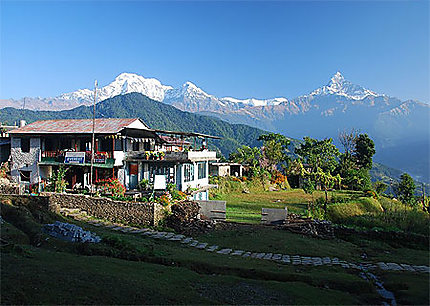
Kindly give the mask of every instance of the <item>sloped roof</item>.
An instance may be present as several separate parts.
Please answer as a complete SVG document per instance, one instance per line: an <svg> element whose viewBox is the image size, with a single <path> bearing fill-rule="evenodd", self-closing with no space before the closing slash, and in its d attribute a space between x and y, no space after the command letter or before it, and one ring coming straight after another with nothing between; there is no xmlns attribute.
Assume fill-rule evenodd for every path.
<svg viewBox="0 0 430 306"><path fill-rule="evenodd" d="M16 134L87 134L92 133L93 121L92 119L62 119L58 120L49 120L37 121L9 132L11 135ZM136 121L140 121L146 129L150 130L140 119L136 118L97 118L95 121L95 133L100 134L113 134L121 131Z"/></svg>
<svg viewBox="0 0 430 306"><path fill-rule="evenodd" d="M172 137L161 135L158 136L162 139L162 140L168 144L173 145L178 145L180 146L185 145L189 145L190 143L190 142L183 139L179 139Z"/></svg>

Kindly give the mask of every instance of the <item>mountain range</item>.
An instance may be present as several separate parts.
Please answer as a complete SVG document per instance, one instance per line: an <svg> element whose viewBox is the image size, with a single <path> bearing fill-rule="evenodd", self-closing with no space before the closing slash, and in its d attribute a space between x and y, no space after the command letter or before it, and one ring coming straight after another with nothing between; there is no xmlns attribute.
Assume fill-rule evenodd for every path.
<svg viewBox="0 0 430 306"><path fill-rule="evenodd" d="M98 101L133 92L138 92L156 101L171 105L181 110L206 115L214 116L232 123L240 123L283 134L296 138L307 136L318 138L332 137L336 143L340 132L354 128L369 134L375 142L377 151L376 160L410 173L416 178L427 182L430 181L429 167L430 125L429 127L430 105L412 100L403 101L397 98L375 92L345 79L341 73L337 71L327 84L316 89L307 94L294 98L279 97L267 99L239 99L231 97L217 97L206 92L191 82L187 82L176 88L162 84L159 80L130 73L123 73L116 77L114 81L98 90ZM25 108L36 110L58 110L71 109L81 105L89 105L93 103L93 91L89 89L82 89L52 98L25 98ZM20 100L0 100L0 107L9 107L22 108L24 101Z"/></svg>

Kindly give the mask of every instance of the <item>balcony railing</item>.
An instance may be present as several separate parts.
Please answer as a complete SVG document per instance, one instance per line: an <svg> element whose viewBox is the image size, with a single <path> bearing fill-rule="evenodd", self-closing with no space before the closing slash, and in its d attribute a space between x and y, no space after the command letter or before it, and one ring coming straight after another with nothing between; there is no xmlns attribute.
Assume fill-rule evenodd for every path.
<svg viewBox="0 0 430 306"><path fill-rule="evenodd" d="M52 162L65 163L67 153L82 153L83 159L81 163L91 163L91 151L77 151L58 150L56 151L41 151L41 161L46 162ZM114 162L113 156L112 152L96 151L98 152L94 152L94 163L101 164L109 164Z"/></svg>

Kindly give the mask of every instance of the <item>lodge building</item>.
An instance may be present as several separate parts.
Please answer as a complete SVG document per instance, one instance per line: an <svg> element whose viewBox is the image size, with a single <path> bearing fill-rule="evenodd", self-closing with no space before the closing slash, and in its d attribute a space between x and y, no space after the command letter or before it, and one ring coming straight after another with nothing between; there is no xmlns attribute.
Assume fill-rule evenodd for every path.
<svg viewBox="0 0 430 306"><path fill-rule="evenodd" d="M150 129L142 120L135 118L128 119L116 118L102 118L95 120L94 131L95 136L94 155L94 177L92 181L109 178L117 178L129 190L137 189L139 180L146 179L151 183L156 175L164 175L167 183L176 184L177 188L182 191L192 188L201 192L194 192L196 199L207 200L207 193L209 166L209 161L217 161L216 152L208 150L206 144L208 139L218 137L196 133L180 132ZM79 186L83 188L90 187L91 151L93 123L92 119L66 119L37 121L20 128L10 131L11 143L11 176L16 183L36 185L43 189L44 184L61 165L67 166L66 179L70 189Z"/></svg>

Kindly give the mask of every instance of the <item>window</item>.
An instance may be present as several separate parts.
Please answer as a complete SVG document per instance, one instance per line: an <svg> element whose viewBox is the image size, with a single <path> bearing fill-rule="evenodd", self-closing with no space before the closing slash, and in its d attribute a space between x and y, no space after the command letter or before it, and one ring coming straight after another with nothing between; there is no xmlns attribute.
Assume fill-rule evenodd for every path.
<svg viewBox="0 0 430 306"><path fill-rule="evenodd" d="M206 168L206 162L199 162L198 165L198 179L202 179L207 177Z"/></svg>
<svg viewBox="0 0 430 306"><path fill-rule="evenodd" d="M184 182L189 182L194 180L194 164L184 164Z"/></svg>
<svg viewBox="0 0 430 306"><path fill-rule="evenodd" d="M26 152L26 153L30 152L30 139L28 138L21 138L21 150L22 152Z"/></svg>
<svg viewBox="0 0 430 306"><path fill-rule="evenodd" d="M136 142L132 142L132 151L139 151L139 144L141 143L134 141Z"/></svg>
<svg viewBox="0 0 430 306"><path fill-rule="evenodd" d="M20 181L23 182L30 182L31 172L32 171L20 171Z"/></svg>

